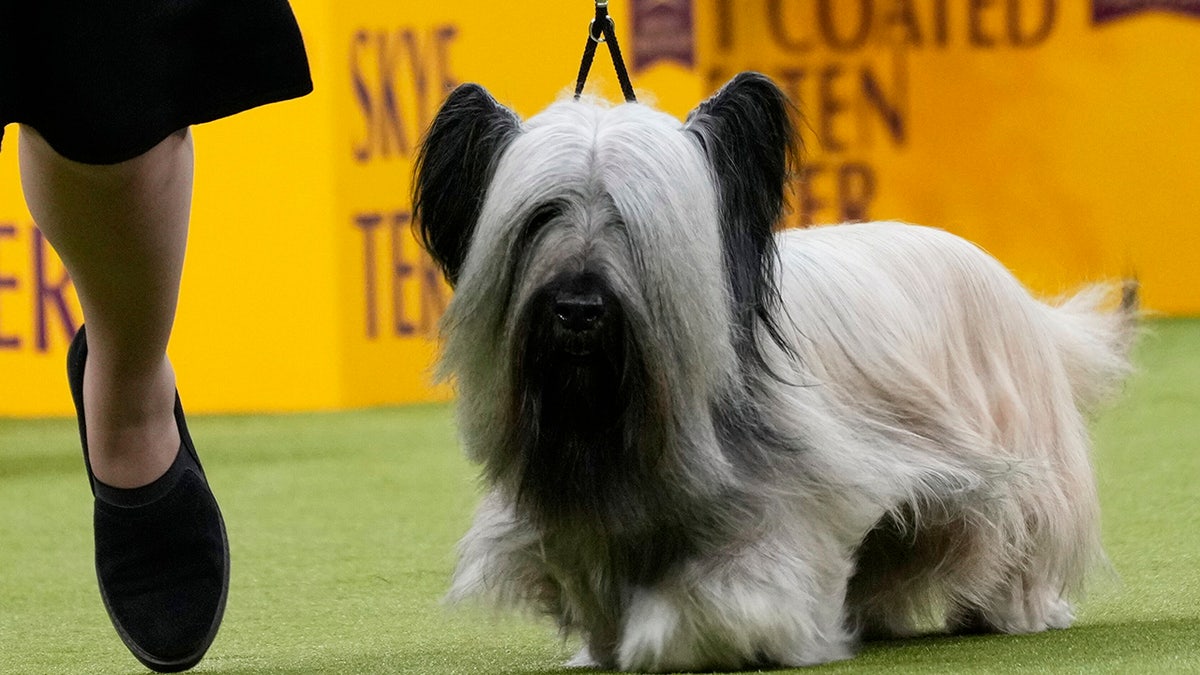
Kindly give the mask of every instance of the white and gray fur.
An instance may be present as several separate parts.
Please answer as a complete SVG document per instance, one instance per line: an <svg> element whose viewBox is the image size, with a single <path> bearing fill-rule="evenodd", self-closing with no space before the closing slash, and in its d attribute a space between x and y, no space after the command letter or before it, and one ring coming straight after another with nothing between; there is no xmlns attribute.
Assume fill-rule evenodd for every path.
<svg viewBox="0 0 1200 675"><path fill-rule="evenodd" d="M1086 417L1121 385L1135 325L1136 288L1093 287L1052 305L1034 299L1002 266L974 245L944 231L895 223L852 224L775 233L795 146L789 103L767 77L742 73L681 123L644 105L562 101L523 123L478 86L464 85L451 94L426 137L417 172L415 203L421 238L456 290L443 321L442 375L456 382L461 440L489 487L460 549L450 599L475 597L545 613L584 642L575 662L642 672L811 665L848 657L863 637L908 635L931 629L1028 633L1071 624L1071 597L1102 554ZM555 315L564 293L602 307L603 330L577 349Z"/></svg>

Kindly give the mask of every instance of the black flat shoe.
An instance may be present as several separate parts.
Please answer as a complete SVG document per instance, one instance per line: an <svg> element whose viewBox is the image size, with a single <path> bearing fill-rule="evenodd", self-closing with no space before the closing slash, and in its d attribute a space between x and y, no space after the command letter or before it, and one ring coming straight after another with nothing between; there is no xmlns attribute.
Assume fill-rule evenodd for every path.
<svg viewBox="0 0 1200 675"><path fill-rule="evenodd" d="M158 672L176 672L188 669L200 661L216 636L224 613L229 581L229 549L224 524L189 435L178 395L173 409L182 443L173 464L162 477L143 487L128 489L113 488L97 480L90 467L83 404L83 377L87 354L85 331L82 327L69 348L67 363L69 383L76 408L85 461L94 497L94 523L96 568L102 600L116 630L133 655L147 667Z"/></svg>

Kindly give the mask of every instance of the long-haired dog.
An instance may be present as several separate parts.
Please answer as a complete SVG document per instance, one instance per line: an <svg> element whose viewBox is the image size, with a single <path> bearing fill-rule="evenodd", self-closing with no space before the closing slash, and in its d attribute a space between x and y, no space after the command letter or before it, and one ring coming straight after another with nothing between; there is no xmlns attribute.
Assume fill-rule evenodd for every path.
<svg viewBox="0 0 1200 675"><path fill-rule="evenodd" d="M1086 416L1127 374L1137 290L1094 287L1053 306L1036 300L997 262L972 244L943 231L895 223L854 224L775 233L796 144L789 101L764 75L741 74L692 112L684 123L644 105L562 101L524 122L475 84L452 92L426 135L418 164L414 200L420 238L456 290L443 319L442 375L457 382L460 434L469 457L481 465L488 490L463 541L450 599L474 596L543 612L585 643L574 663L645 672L813 664L846 657L863 636L901 636L932 629L1028 633L1071 624L1069 596L1102 557Z"/></svg>

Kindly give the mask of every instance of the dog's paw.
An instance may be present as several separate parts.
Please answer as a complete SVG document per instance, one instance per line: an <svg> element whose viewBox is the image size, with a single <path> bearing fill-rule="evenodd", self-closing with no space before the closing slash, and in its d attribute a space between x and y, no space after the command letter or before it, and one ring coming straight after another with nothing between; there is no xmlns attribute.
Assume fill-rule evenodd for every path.
<svg viewBox="0 0 1200 675"><path fill-rule="evenodd" d="M950 626L952 632L971 633L1031 634L1049 630L1069 628L1073 624L1075 617L1073 609L1069 601L1055 594L1049 592L1039 597L1029 598L1020 598L985 609L978 609L970 611L953 621Z"/></svg>
<svg viewBox="0 0 1200 675"><path fill-rule="evenodd" d="M672 672L698 670L704 663L693 628L685 623L681 610L664 594L653 591L642 591L636 595L630 605L617 651L618 666L621 670L643 672Z"/></svg>
<svg viewBox="0 0 1200 675"><path fill-rule="evenodd" d="M758 667L800 667L843 659L851 657L850 640L840 621L832 621L832 617L840 617L840 611L833 612L826 622L818 625L810 614L790 612L781 607L778 599L783 594L748 593L744 588L739 592L727 592L720 596L724 602L698 602L696 593L669 594L661 591L640 591L631 601L617 650L617 664L621 670L643 672L685 672L740 669Z"/></svg>
<svg viewBox="0 0 1200 675"><path fill-rule="evenodd" d="M587 646L584 646L570 659L563 666L567 668L592 669L598 669L604 666L602 663L592 656L591 652Z"/></svg>
<svg viewBox="0 0 1200 675"><path fill-rule="evenodd" d="M1070 602L1062 598L1057 598L1047 603L1047 608L1045 616L1046 627L1049 629L1065 629L1070 627L1074 623L1075 617L1074 610Z"/></svg>

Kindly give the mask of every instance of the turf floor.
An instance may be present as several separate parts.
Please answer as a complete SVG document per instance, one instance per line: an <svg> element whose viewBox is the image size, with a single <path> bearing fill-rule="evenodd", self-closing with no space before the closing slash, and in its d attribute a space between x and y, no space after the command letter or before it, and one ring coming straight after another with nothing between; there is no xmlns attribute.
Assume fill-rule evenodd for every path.
<svg viewBox="0 0 1200 675"><path fill-rule="evenodd" d="M438 604L452 566L454 542L465 529L478 493L474 472L457 453L450 409L442 405L328 414L196 418L189 421L226 516L234 556L231 593L223 630L196 673L492 673L552 675L572 650L549 627L528 619L496 616L477 610L447 610ZM1137 354L1141 372L1130 382L1124 401L1095 424L1106 545L1119 578L1098 578L1074 628L1033 636L934 637L867 645L856 659L815 669L826 672L978 672L1133 673L1200 672L1200 319L1154 321ZM93 578L89 496L71 420L0 420L0 673L144 673L124 649L104 615Z"/></svg>

